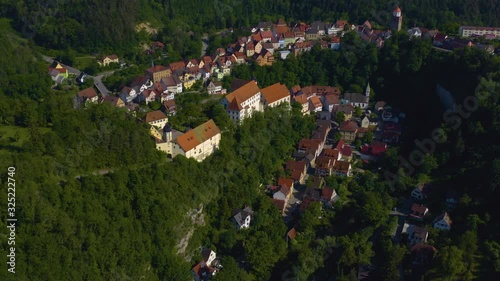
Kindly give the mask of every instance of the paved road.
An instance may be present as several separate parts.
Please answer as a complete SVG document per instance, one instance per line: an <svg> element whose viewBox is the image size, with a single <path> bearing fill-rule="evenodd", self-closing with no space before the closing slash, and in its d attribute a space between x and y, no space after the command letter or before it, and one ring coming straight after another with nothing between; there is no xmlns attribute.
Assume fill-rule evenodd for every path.
<svg viewBox="0 0 500 281"><path fill-rule="evenodd" d="M204 34L202 37L202 44L201 57L205 56L206 52L206 50L208 47L208 43L209 43L208 39L208 35Z"/></svg>
<svg viewBox="0 0 500 281"><path fill-rule="evenodd" d="M102 82L102 78L113 74L116 70L111 70L113 71L108 71L100 74L94 77L95 76L88 75L88 77L93 79L94 80L94 84L97 88L100 93L101 93L102 97L107 97L110 93L110 92ZM75 68L65 65L64 65L68 70L69 73L77 76L81 74L81 71ZM52 64L55 60L53 58L43 55L42 54L43 59L48 62Z"/></svg>
<svg viewBox="0 0 500 281"><path fill-rule="evenodd" d="M76 76L80 75L81 71L75 68L65 65L64 66L69 70L67 71L71 74L78 75ZM43 59L51 64L55 61L53 58L43 55L42 54Z"/></svg>

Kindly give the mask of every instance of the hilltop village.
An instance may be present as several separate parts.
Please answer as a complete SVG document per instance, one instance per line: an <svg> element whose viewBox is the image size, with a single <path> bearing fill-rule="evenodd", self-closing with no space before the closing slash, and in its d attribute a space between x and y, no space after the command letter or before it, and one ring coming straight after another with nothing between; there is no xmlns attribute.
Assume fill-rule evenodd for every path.
<svg viewBox="0 0 500 281"><path fill-rule="evenodd" d="M143 104L159 103L161 107L155 110L147 110L139 120L147 125L158 150L164 152L166 158L171 159L179 155L201 162L214 153L219 147L224 133L212 119L194 128L175 129L168 120L178 112L176 100L177 95L188 95L199 83L209 96L219 100L230 120L239 126L257 112L264 112L276 107L287 108L298 107L302 115L315 117L315 130L308 136L303 136L283 168L287 175L262 184L264 191L290 227L285 235L287 240L294 240L304 212L314 203L319 203L324 210L331 210L341 203L343 194L328 184L326 179L332 177L345 178L354 177L365 172L366 166L376 170L378 162L390 148L398 147L405 130L406 114L386 101L378 100L369 84L364 85L364 91L356 92L343 91L341 86L309 85L296 85L289 87L279 82L263 88L256 79L244 80L234 76L228 88L223 86L222 79L231 75L234 65L255 63L260 66L271 66L277 60L286 60L290 55L299 56L317 46L322 49L329 49L333 52L342 48L342 38L348 32L356 33L363 40L382 49L385 41L402 29L402 10L397 6L393 11L389 29L375 29L368 20L360 25L351 24L344 20L328 23L317 21L307 24L303 22L288 23L281 19L276 22L261 22L251 29L251 33L224 47L217 48L214 54L203 56L199 59L184 60L164 65L153 65L131 83L125 86L117 93L110 93L102 83L80 91L75 98L75 108L84 108L90 104L105 103L118 108L122 108L135 117ZM438 250L427 243L429 232L423 220L431 214L426 204L432 185L428 183L421 183L409 194L403 208L395 210L390 215L399 218L393 233L393 243L398 243L403 239L413 256L413 262L416 266L428 264ZM467 47L478 47L492 54L496 51L491 45L473 42L477 36L493 39L499 36L496 28L460 27L462 38L452 38L436 30L414 27L407 31L410 37L419 37L431 40L434 48L444 51ZM202 260L192 268L193 280L206 280L223 268L214 251L210 249L201 249ZM238 230L252 228L254 211L249 207L242 205L242 209L236 210L230 220ZM449 231L453 225L448 211L433 216L431 227L441 231ZM62 83L69 75L69 68L55 61L48 70L55 83ZM442 203L451 211L458 202L458 194L449 191ZM122 63L115 54L101 58L99 64L103 66ZM160 42L153 42L147 52L160 52L165 46ZM86 76L82 72L78 79L84 80Z"/></svg>

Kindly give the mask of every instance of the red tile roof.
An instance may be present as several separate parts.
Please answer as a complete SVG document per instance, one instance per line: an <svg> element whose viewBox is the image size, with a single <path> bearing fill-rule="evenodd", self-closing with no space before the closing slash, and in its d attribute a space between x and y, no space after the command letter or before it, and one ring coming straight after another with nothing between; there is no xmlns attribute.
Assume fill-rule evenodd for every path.
<svg viewBox="0 0 500 281"><path fill-rule="evenodd" d="M273 204L282 212L284 211L286 206L286 202L284 200L274 199L273 200Z"/></svg>
<svg viewBox="0 0 500 281"><path fill-rule="evenodd" d="M161 65L157 65L147 69L147 72L152 73L154 73L162 71L168 70L168 67L166 67Z"/></svg>
<svg viewBox="0 0 500 281"><path fill-rule="evenodd" d="M295 228L293 228L289 230L287 234L288 237L293 240L294 239L295 239L297 232Z"/></svg>
<svg viewBox="0 0 500 281"><path fill-rule="evenodd" d="M411 210L413 212L417 212L421 214L424 214L427 209L427 207L423 205L417 204L413 204Z"/></svg>
<svg viewBox="0 0 500 281"><path fill-rule="evenodd" d="M78 96L82 98L86 98L89 99L93 98L97 96L97 94L93 87L89 87L89 88L83 90L79 92L78 91Z"/></svg>
<svg viewBox="0 0 500 281"><path fill-rule="evenodd" d="M237 89L224 97L231 104L235 99L239 104L243 102L244 102L253 96L259 93L260 89L255 81L252 80Z"/></svg>
<svg viewBox="0 0 500 281"><path fill-rule="evenodd" d="M268 104L275 102L282 99L290 96L290 92L286 86L280 83L276 83L272 85L261 90L261 92Z"/></svg>
<svg viewBox="0 0 500 281"><path fill-rule="evenodd" d="M167 116L161 111L159 110L155 110L157 111L149 112L147 113L145 119L146 123L148 123L164 119L167 119Z"/></svg>
<svg viewBox="0 0 500 281"><path fill-rule="evenodd" d="M278 185L281 186L286 186L290 188L293 186L294 181L292 179L286 178L279 178L278 181Z"/></svg>
<svg viewBox="0 0 500 281"><path fill-rule="evenodd" d="M213 121L214 120L209 120L203 124L189 131L184 134L177 137L176 141L183 150L187 152L192 149L198 145L215 136L221 133L219 129Z"/></svg>

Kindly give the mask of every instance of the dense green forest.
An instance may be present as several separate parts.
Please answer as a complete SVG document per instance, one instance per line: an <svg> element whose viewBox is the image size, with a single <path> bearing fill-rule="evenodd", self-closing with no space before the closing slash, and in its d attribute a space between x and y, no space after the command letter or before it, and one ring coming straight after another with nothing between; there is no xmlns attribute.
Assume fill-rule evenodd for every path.
<svg viewBox="0 0 500 281"><path fill-rule="evenodd" d="M64 50L69 48L84 52L98 52L113 51L122 54L138 47L138 44L148 38L142 33L136 33L136 23L147 22L158 31L157 39L164 39L176 49L186 49L186 52L178 50L178 54L185 56L195 55L189 50L193 38L197 42L202 34L228 27L246 27L254 25L263 20L277 20L280 16L288 21L301 20L306 21L319 20L332 21L343 17L354 23L361 23L367 19L384 26L388 25L392 10L397 3L403 8L405 26L417 25L431 28L436 27L446 32L457 33L459 25L475 25L500 26L500 6L495 0L479 1L430 0L374 1L357 0L353 1L321 1L317 0L283 1L244 0L240 1L216 0L200 0L194 1L166 0L100 1L23 1L1 0L0 5L0 16L13 17L17 29L27 35L34 37L37 43L45 47ZM187 36L188 30L195 33Z"/></svg>
<svg viewBox="0 0 500 281"><path fill-rule="evenodd" d="M214 101L201 106L199 95L179 97L179 113L173 120L175 127L195 126L212 117L224 130L220 151L202 163L179 157L168 163L156 149L146 127L124 111L104 105L92 106L85 110L73 110L71 92L50 90L51 81L46 74L47 65L40 58L33 42L19 37L9 27L8 21L1 20L0 45L5 55L0 57L0 141L0 181L5 187L7 167L16 166L17 258L15 280L190 280L189 270L199 259L199 246L212 247L222 259L223 269L213 280L281 280L289 278L324 280L334 275L339 280L353 280L360 265L370 263L376 266L373 280L399 280L399 265L415 280L496 280L500 271L500 220L495 210L500 190L500 99L500 59L473 47L444 53L437 51L426 40L411 40L404 34L396 35L379 51L350 34L344 38L345 47L339 52L314 48L311 52L265 67L247 65L235 67L233 76L247 79L255 77L262 87L280 81L288 86L316 84L339 86L346 90L359 91L370 81L377 100L385 99L408 115L402 146L389 151L380 171L368 172L351 179L327 178L327 184L337 190L342 199L334 210L322 210L315 204L302 216L295 241L287 243L284 237L288 227L259 185L272 183L283 171L282 167L301 138L309 137L314 125L312 117L302 117L298 109L277 108L256 116L239 126L233 126L221 106ZM87 52L103 48L136 46L140 39L133 34L133 23L147 19L158 25L180 21L195 32L255 22L280 16L299 19L334 19L343 15L332 11L349 11L350 20L364 19L375 8L389 9L390 5L380 6L366 1L308 2L316 8L304 9L304 1L244 2L253 12L248 14L235 3L205 1L184 3L167 1L162 3L94 3L91 9L72 3L29 4L52 13L49 21L41 21L45 35L34 34L36 42L47 47L73 48ZM443 210L444 195L450 187L461 194L460 204L452 213L453 229L448 234L431 230L429 242L439 250L431 267L423 272L409 272L411 262L406 247L392 244L390 235L395 222L388 217L388 211L407 197L416 184L431 180L436 188L428 205L434 215ZM471 1L460 6L453 1L412 1L404 11L409 14L427 11L420 19L424 24L447 25L457 23L496 24L495 3ZM428 138L434 128L441 128L447 138L411 173L405 173L405 166L399 163L398 154L406 158L415 148L414 140ZM445 110L435 92L437 83L449 90L458 105L468 97L481 92L478 108L457 120L442 117ZM250 205L256 214L250 230L238 232L230 223L231 210ZM177 254L177 243L194 227L188 214L201 207L204 215L183 253ZM13 15L33 15L37 13L25 3L15 6L9 1L1 1L1 11ZM141 71L133 68L124 77L109 82L117 86ZM67 33L70 26L79 32L80 39L59 35L62 27ZM400 175L395 183L387 180L385 171ZM244 255L249 265L241 269L236 260ZM439 19L435 6L446 12L448 19ZM0 280L13 280L6 270L1 270ZM5 229L6 215L2 210L0 227ZM104 8L116 7L120 12L105 13ZM92 173L111 170L109 174L98 176ZM7 193L1 192L0 199L6 203ZM22 31L22 20L13 23ZM193 11L205 11L197 17L192 15ZM6 252L8 245L2 242L2 252ZM127 21L121 13L130 13ZM56 25L57 20L69 25Z"/></svg>

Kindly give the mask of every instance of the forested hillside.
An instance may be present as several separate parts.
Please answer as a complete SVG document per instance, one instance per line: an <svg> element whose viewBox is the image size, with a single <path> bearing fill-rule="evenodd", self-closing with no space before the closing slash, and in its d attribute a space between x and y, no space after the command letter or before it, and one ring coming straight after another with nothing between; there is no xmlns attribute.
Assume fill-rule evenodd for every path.
<svg viewBox="0 0 500 281"><path fill-rule="evenodd" d="M494 0L479 1L467 0L460 1L448 0L439 0L366 1L362 0L322 1L317 0L279 1L243 0L239 1L219 0L198 0L192 1L170 0L96 1L27 1L17 2L10 0L1 0L0 5L0 16L6 16L15 19L15 24L18 30L35 37L37 43L43 46L63 50L69 48L84 52L97 52L105 50L124 51L137 46L143 37L135 32L135 25L141 22L150 22L152 26L160 29L168 27L165 32L170 35L181 25L184 32L192 31L199 35L208 32L228 27L249 27L263 20L276 20L281 17L289 21L298 20L307 21L318 20L331 21L343 18L357 24L369 19L375 23L387 26L394 6L398 4L402 7L405 25L410 26L416 25L431 28L436 27L448 33L458 32L458 25L475 25L500 26L500 4Z"/></svg>
<svg viewBox="0 0 500 281"><path fill-rule="evenodd" d="M300 280L355 279L360 265L370 263L376 267L372 274L374 280L399 280L400 265L414 280L496 280L500 271L500 220L497 209L500 192L500 59L473 47L444 53L433 49L429 41L408 38L407 34L398 34L389 39L380 51L351 34L345 36L341 51L315 49L299 57L277 62L271 67L244 65L235 68L232 74L239 78L256 78L263 87L279 81L288 86L318 84L340 86L345 91L358 91L369 82L374 89L376 101L384 99L408 115L402 146L390 149L381 167L352 178L328 177L326 183L340 193L340 203L332 210L322 210L315 204L305 212L297 229L296 241L287 243L284 237L288 227L260 185L273 183L301 138L310 136L314 126L312 117L303 117L296 106L290 111L278 108L259 113L240 126L234 126L220 105L212 104L200 112L200 101L187 94L180 98L176 127L194 126L211 117L224 129L220 148L215 155L200 163L181 157L169 162L157 151L145 125L124 111L102 104L75 111L71 101L77 88L67 91L50 90L51 80L33 42L17 36L2 19L0 29L0 49L5 52L0 58L0 158L0 182L5 186L7 167L16 166L17 259L15 280L190 280L190 268L199 261L199 246L209 247L217 251L224 267L213 280L279 280L296 277ZM47 47L85 51L124 50L139 43L142 35L135 35L135 23L148 20L152 25L169 27L181 23L182 29L197 32L229 26L241 26L279 18L332 20L342 16L358 22L376 16L371 11L390 10L392 3L375 4L371 1L190 1L84 2L17 2L0 0L0 13L13 17L18 30L34 35L36 42ZM451 212L453 227L448 234L430 230L429 243L438 248L438 255L424 272L411 272L411 258L404 245L393 245L390 237L395 222L389 219L389 211L407 197L416 184L431 181L436 188L428 207L436 214L443 210L444 193L451 188L460 194L459 206ZM454 29L457 24L498 24L498 4L494 1L415 1L399 1L406 14L423 25ZM415 141L430 137L434 128L441 128L447 138L409 175L398 161L398 156L407 157L415 148ZM461 117L443 118L444 109L435 91L438 84L449 90L458 105L468 97L481 92L477 109ZM249 230L238 232L230 222L231 211L246 205L253 207L255 217ZM193 228L188 213L201 207L204 216L184 252L178 253L178 242ZM385 176L386 170L400 176L392 183ZM1 211L0 228L6 229L6 213ZM0 280L11 280L12 275L2 269ZM167 27L159 35L173 40ZM7 202L7 192L0 192L0 201ZM237 260L243 257L248 263L241 268ZM130 77L142 72L138 68L130 70ZM2 242L2 254L9 246Z"/></svg>

